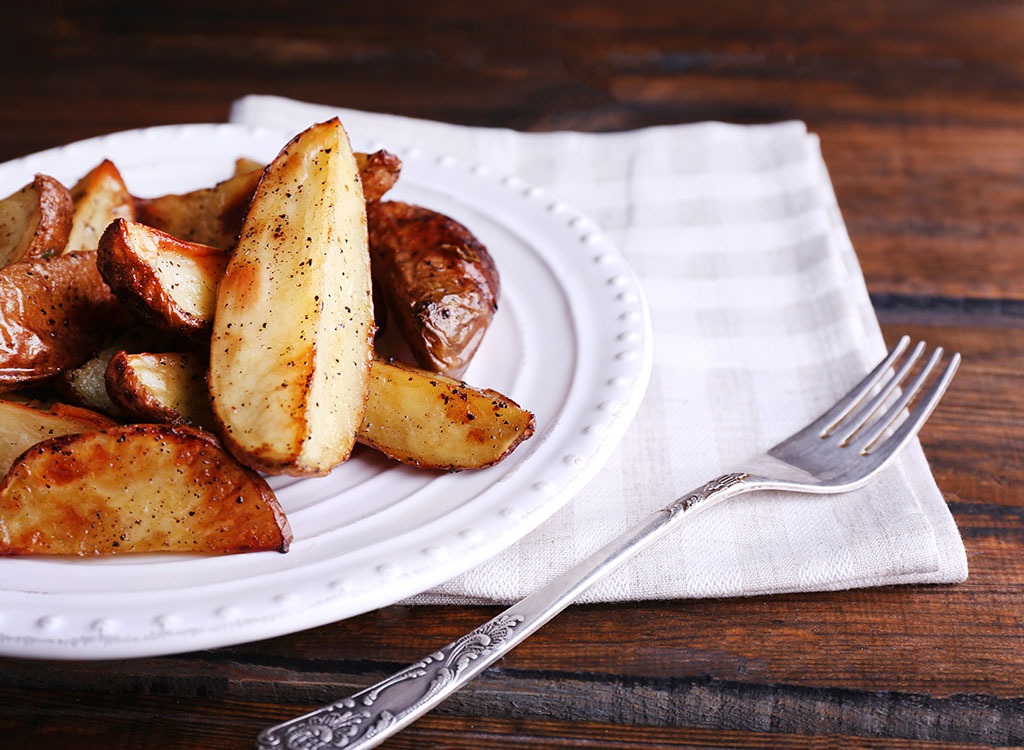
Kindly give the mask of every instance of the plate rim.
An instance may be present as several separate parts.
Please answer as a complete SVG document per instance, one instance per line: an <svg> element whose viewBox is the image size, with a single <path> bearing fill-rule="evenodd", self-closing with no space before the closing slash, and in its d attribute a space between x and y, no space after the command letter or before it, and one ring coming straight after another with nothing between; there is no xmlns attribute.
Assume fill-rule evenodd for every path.
<svg viewBox="0 0 1024 750"><path fill-rule="evenodd" d="M488 180L491 186L518 195L522 203L551 221L560 221L587 251L596 265L606 266L608 284L615 287L613 294L629 309L631 340L621 348L615 377L626 394L605 415L587 455L580 457L583 469L570 475L529 517L511 520L500 548L487 550L480 544L458 565L439 562L431 568L449 572L425 587L408 579L400 595L381 594L373 604L339 618L333 617L320 621L308 621L284 611L273 617L257 616L247 620L226 618L222 622L199 629L204 638L182 643L182 631L151 632L140 640L116 629L100 616L91 623L89 632L70 637L60 633L62 623L41 615L30 634L12 635L0 608L0 654L18 657L101 659L122 656L151 656L239 644L317 626L401 601L474 567L526 536L572 499L600 471L624 435L640 407L651 373L653 362L653 339L650 314L638 279L622 255L593 220L582 211L515 175L496 175L484 165L474 165L414 144L385 144L407 162L414 161L465 178ZM229 135L243 133L252 138L274 137L281 148L293 136L282 129L226 123L194 123L133 129L97 136L13 159L0 165L0 181L6 172L23 168L27 180L31 164L81 151L96 156L102 148L126 139L139 139L154 143L170 138L192 140L210 134L213 138L229 140ZM0 603L22 593L0 588ZM173 642L178 644L168 649L159 645ZM362 142L356 133L353 143Z"/></svg>

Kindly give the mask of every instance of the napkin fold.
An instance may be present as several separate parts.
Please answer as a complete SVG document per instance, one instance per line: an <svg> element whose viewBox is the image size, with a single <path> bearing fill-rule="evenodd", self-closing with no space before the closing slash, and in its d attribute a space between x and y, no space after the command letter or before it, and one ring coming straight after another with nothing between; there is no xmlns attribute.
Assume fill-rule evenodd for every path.
<svg viewBox="0 0 1024 750"><path fill-rule="evenodd" d="M387 147L419 146L525 179L588 214L620 249L641 281L650 308L654 334L654 368L644 403L617 451L587 487L538 529L481 565L413 599L418 603L505 603L525 596L655 509L769 447L819 415L884 356L885 345L815 137L799 121L753 126L707 123L655 127L620 133L530 133L455 125L253 95L235 102L230 121L296 131L337 114L354 139ZM862 490L836 496L764 492L740 497L695 517L583 595L581 602L748 595L917 583L955 583L967 578L967 562L962 540L916 440L883 475Z"/></svg>

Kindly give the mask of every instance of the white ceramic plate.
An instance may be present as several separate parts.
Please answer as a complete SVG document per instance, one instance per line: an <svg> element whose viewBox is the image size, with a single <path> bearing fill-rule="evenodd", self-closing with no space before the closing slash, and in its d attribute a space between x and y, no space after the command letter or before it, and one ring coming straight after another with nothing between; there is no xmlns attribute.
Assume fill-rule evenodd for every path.
<svg viewBox="0 0 1024 750"><path fill-rule="evenodd" d="M298 631L385 606L435 586L493 556L548 518L596 474L624 433L641 401L651 367L650 324L639 285L622 258L586 216L523 181L405 144L385 144L404 159L403 175L392 196L448 213L472 229L491 250L502 278L501 308L465 380L502 391L536 414L537 433L502 463L484 471L447 474L414 470L364 450L324 479L276 479L272 480L296 536L290 552L218 557L130 555L99 559L0 559L0 653L14 656L82 659L156 655L234 644ZM293 134L233 125L185 125L125 132L76 143L0 165L0 196L8 195L42 171L70 184L105 157L114 160L134 194L149 196L207 186L229 175L239 155L269 161ZM373 147L353 132L355 148Z"/></svg>

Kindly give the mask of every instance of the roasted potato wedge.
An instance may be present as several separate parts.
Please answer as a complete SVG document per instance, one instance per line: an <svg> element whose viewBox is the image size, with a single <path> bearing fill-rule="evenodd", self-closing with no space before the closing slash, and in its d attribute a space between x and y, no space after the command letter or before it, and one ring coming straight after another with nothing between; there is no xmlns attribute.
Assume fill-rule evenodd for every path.
<svg viewBox="0 0 1024 750"><path fill-rule="evenodd" d="M173 194L150 198L134 197L138 221L186 241L212 246L223 250L232 247L254 192L262 174L260 169L242 172L211 187L180 194Z"/></svg>
<svg viewBox="0 0 1024 750"><path fill-rule="evenodd" d="M388 151L382 149L371 153L357 153L356 156L363 188L364 196L367 203L379 202L383 197L396 183L401 173L402 163L399 157Z"/></svg>
<svg viewBox="0 0 1024 750"><path fill-rule="evenodd" d="M484 468L500 461L534 433L535 417L507 397L493 390L474 388L455 379L404 365L375 361L371 373L371 383L367 409L359 433L359 442L376 449L392 458L417 467L453 471Z"/></svg>
<svg viewBox="0 0 1024 750"><path fill-rule="evenodd" d="M101 275L116 296L137 318L170 335L188 340L205 342L210 333L217 286L227 264L229 255L216 247L185 241L143 224L117 219L107 227L99 242L97 262Z"/></svg>
<svg viewBox="0 0 1024 750"><path fill-rule="evenodd" d="M257 170L261 171L265 168L265 164L253 159L246 157L240 157L235 160L234 176L238 176Z"/></svg>
<svg viewBox="0 0 1024 750"><path fill-rule="evenodd" d="M119 171L113 162L108 159L101 162L78 181L70 190L73 206L73 217L69 236L65 248L65 252L84 250L93 251L97 249L100 236L109 223L118 218L131 220L135 218L134 201Z"/></svg>
<svg viewBox="0 0 1024 750"><path fill-rule="evenodd" d="M209 433L185 426L136 424L54 438L38 443L20 456L0 485L0 555L92 555L149 552L184 552L223 554L268 550L286 551L292 538L287 519L268 485L259 475L236 462Z"/></svg>
<svg viewBox="0 0 1024 750"><path fill-rule="evenodd" d="M104 415L87 409L58 403L48 406L39 406L0 399L0 477L5 476L19 455L37 443L53 437L97 430L115 426L116 422Z"/></svg>
<svg viewBox="0 0 1024 750"><path fill-rule="evenodd" d="M265 170L234 250L218 288L211 341L209 383L213 411L226 446L244 463L267 473L322 475L349 457L365 407L373 348L374 327L364 198L353 152L341 123L335 118L300 132Z"/></svg>
<svg viewBox="0 0 1024 750"><path fill-rule="evenodd" d="M138 422L183 423L209 429L214 427L206 381L207 365L206 357L194 352L160 353L129 353L122 350L111 359L105 373L106 391L123 414Z"/></svg>
<svg viewBox="0 0 1024 750"><path fill-rule="evenodd" d="M385 201L367 205L373 282L388 308L389 322L393 320L419 365L429 370L457 377L465 370L483 339L497 309L500 287L498 272L490 254L468 229L451 218L425 208L394 201Z"/></svg>
<svg viewBox="0 0 1024 750"><path fill-rule="evenodd" d="M102 346L106 337L124 325L126 316L96 269L96 252L74 252L54 257L20 262L0 269L0 391L43 380L63 370L80 365Z"/></svg>
<svg viewBox="0 0 1024 750"><path fill-rule="evenodd" d="M0 201L0 267L23 260L58 254L65 251L72 225L73 205L70 193L62 183L47 175L37 174L32 182Z"/></svg>

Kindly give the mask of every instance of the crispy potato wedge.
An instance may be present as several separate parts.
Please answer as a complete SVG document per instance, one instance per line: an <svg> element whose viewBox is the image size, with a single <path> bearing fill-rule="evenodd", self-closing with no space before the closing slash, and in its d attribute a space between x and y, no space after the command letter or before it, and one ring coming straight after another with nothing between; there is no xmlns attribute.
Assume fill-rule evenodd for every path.
<svg viewBox="0 0 1024 750"><path fill-rule="evenodd" d="M79 366L102 346L107 336L123 326L126 316L96 269L96 252L77 252L53 257L20 262L0 269L0 391L46 379L66 369Z"/></svg>
<svg viewBox="0 0 1024 750"><path fill-rule="evenodd" d="M465 370L480 344L496 312L500 290L498 271L490 254L468 229L451 218L425 208L394 201L386 201L367 205L373 282L388 308L389 321L393 320L420 367L457 377Z"/></svg>
<svg viewBox="0 0 1024 750"><path fill-rule="evenodd" d="M217 287L230 255L214 247L186 241L143 224L117 219L106 228L99 242L97 262L101 275L116 296L139 319L168 334L185 340L205 342L210 332Z"/></svg>
<svg viewBox="0 0 1024 750"><path fill-rule="evenodd" d="M135 220L134 201L117 167L109 159L103 161L87 173L71 188L70 193L73 203L73 218L70 232L65 248L65 252L85 250L96 251L101 235L110 222L116 219Z"/></svg>
<svg viewBox="0 0 1024 750"><path fill-rule="evenodd" d="M0 477L5 476L18 456L33 445L49 438L102 429L115 426L117 422L104 415L87 409L59 403L48 406L35 405L0 399Z"/></svg>
<svg viewBox="0 0 1024 750"><path fill-rule="evenodd" d="M500 461L534 433L535 417L507 397L493 390L474 388L455 379L404 365L375 361L371 373L371 383L367 409L359 433L359 442L379 450L389 457L418 467L453 471L484 468Z"/></svg>
<svg viewBox="0 0 1024 750"><path fill-rule="evenodd" d="M207 357L193 352L159 353L129 353L122 350L111 359L105 373L106 390L109 396L122 412L135 421L180 424L188 424L208 429L214 429L214 422L210 406L206 379Z"/></svg>
<svg viewBox="0 0 1024 750"><path fill-rule="evenodd" d="M382 149L372 153L357 153L356 156L363 188L364 196L367 203L380 201L383 197L397 182L401 173L402 163L400 158L387 150Z"/></svg>
<svg viewBox="0 0 1024 750"><path fill-rule="evenodd" d="M37 258L61 253L65 249L72 226L73 205L71 196L67 188L54 178L38 173L32 182L0 201L0 267L23 260Z"/></svg>
<svg viewBox="0 0 1024 750"><path fill-rule="evenodd" d="M134 197L138 221L187 241L214 247L224 250L232 247L261 175L261 169L242 172L211 187L180 194L172 194L151 198Z"/></svg>
<svg viewBox="0 0 1024 750"><path fill-rule="evenodd" d="M235 160L234 176L238 176L257 170L262 171L266 165L256 160L246 157L240 157Z"/></svg>
<svg viewBox="0 0 1024 750"><path fill-rule="evenodd" d="M364 199L356 164L343 126L336 118L300 132L265 170L233 253L218 288L211 341L209 383L213 411L226 446L244 463L267 473L322 475L349 457L365 407L373 347L374 326Z"/></svg>
<svg viewBox="0 0 1024 750"><path fill-rule="evenodd" d="M185 426L135 424L58 437L40 442L21 455L0 485L0 555L93 555L150 552L183 552L223 554L268 550L286 551L292 538L287 519L265 480L233 459L209 433Z"/></svg>

